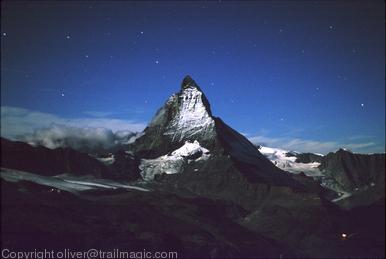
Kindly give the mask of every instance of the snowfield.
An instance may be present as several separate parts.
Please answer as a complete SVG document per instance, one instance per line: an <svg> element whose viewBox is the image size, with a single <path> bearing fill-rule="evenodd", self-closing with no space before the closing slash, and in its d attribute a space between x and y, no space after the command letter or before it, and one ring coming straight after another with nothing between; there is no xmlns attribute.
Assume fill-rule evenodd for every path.
<svg viewBox="0 0 386 259"><path fill-rule="evenodd" d="M172 95L169 99L167 103L169 104L175 102L177 98L181 98L181 105L177 115L173 118L176 118L170 122L168 130L163 135L171 135L173 140L181 140L187 137L202 134L202 132L209 132L213 130L215 123L211 116L208 112L203 102L203 93L195 87L188 87L182 91L180 96L176 95Z"/></svg>
<svg viewBox="0 0 386 259"><path fill-rule="evenodd" d="M105 179L97 179L93 177L78 177L62 175L52 177L48 176L44 176L22 171L16 170L11 169L1 168L1 178L9 182L13 182L26 181L33 182L38 184L55 188L61 190L70 192L76 194L80 192L89 190L98 189L124 189L142 191L151 191L148 189L123 183L113 181Z"/></svg>
<svg viewBox="0 0 386 259"><path fill-rule="evenodd" d="M331 190L337 193L338 197L332 200L332 202L336 202L349 197L353 194L345 191L344 191L334 179L326 175L319 169L320 163L316 162L308 163L302 163L296 162L296 156L297 152L292 152L277 148L272 148L268 147L260 146L259 151L265 156L274 164L281 169L290 173L298 174L302 172L307 176L312 177L316 181L323 187ZM321 156L323 155L317 154Z"/></svg>
<svg viewBox="0 0 386 259"><path fill-rule="evenodd" d="M278 167L283 170L293 173L298 173L302 172L308 176L313 177L318 177L323 176L322 172L317 167L321 164L317 162L307 163L300 163L296 162L296 156L288 156L288 151L276 148L272 148L260 146L259 151L269 159L273 163Z"/></svg>
<svg viewBox="0 0 386 259"><path fill-rule="evenodd" d="M164 173L169 174L175 174L181 172L182 166L193 161L202 161L206 160L210 157L209 150L201 146L199 142L196 139L193 143L186 141L184 145L171 153L154 159L142 159L139 167L141 171L141 175L144 180L153 180L156 175Z"/></svg>
<svg viewBox="0 0 386 259"><path fill-rule="evenodd" d="M107 157L93 157L98 160L104 164L108 166L109 165L113 164L115 162L115 158L113 154L111 154Z"/></svg>

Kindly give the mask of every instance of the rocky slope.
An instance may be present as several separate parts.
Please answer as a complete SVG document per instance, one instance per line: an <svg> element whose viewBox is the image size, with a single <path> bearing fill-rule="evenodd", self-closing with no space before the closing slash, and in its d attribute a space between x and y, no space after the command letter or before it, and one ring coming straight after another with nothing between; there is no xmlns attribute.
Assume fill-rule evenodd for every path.
<svg viewBox="0 0 386 259"><path fill-rule="evenodd" d="M346 150L341 149L336 152L327 154L322 160L319 168L324 174L332 177L345 191L352 192L359 188L376 186L374 185L384 183L385 179L385 154L355 154Z"/></svg>
<svg viewBox="0 0 386 259"><path fill-rule="evenodd" d="M140 177L138 167L139 161L132 155L128 154L123 151L118 151L112 155L115 159L110 163L104 163L94 157L70 148L63 148L51 149L41 146L34 146L21 142L16 142L1 138L1 167L15 169L29 172L47 176L52 176L66 174L79 176L86 175L90 175L99 178L127 180L125 181L135 180Z"/></svg>
<svg viewBox="0 0 386 259"><path fill-rule="evenodd" d="M135 152L138 157L144 158L141 163L142 175L149 175L145 172L152 171L152 175L158 175L157 180L204 195L211 197L225 198L250 203L252 194L240 191L249 186L248 188L266 189L270 186L285 186L289 188L299 189L303 186L294 181L291 177L275 166L258 151L256 147L243 136L228 126L220 119L213 116L207 98L193 79L188 76L183 81L179 92L171 96L165 104L156 114L142 136L128 147ZM205 152L200 152L194 159L187 157L178 160L178 164L174 161L179 170L170 170L170 162L174 154L187 143L197 143ZM171 171L176 172L171 175Z"/></svg>
<svg viewBox="0 0 386 259"><path fill-rule="evenodd" d="M278 167L288 172L295 174L294 177L306 185L309 186L313 185L311 179L325 189L323 196L329 200L335 202L344 208L369 205L384 197L385 179L385 154L356 154L347 150L341 149L336 152L331 152L325 156L317 154L292 152L276 148L271 148L259 146L259 150ZM336 193L334 195L331 191Z"/></svg>

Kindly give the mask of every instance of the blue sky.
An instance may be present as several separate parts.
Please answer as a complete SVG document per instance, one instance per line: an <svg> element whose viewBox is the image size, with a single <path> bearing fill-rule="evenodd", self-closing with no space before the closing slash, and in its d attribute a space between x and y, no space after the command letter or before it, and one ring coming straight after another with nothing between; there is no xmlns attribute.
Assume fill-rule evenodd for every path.
<svg viewBox="0 0 386 259"><path fill-rule="evenodd" d="M341 146L360 152L384 152L385 144L384 3L380 1L252 1L142 2L138 1L82 2L2 2L1 45L1 83L2 135L8 137L24 134L40 127L47 127L52 123L82 127L106 127L114 130L141 130L170 95L178 91L183 77L188 74L194 78L208 97L214 114L255 142L282 148L323 153L335 150Z"/></svg>

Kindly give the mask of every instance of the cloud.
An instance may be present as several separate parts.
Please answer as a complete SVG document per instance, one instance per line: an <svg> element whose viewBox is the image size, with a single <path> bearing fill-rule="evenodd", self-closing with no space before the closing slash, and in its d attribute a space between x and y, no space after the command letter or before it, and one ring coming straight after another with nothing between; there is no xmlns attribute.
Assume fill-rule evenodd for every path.
<svg viewBox="0 0 386 259"><path fill-rule="evenodd" d="M49 148L70 147L79 150L88 152L102 150L108 150L122 144L127 144L132 142L136 134L130 131L121 131L113 132L112 130L104 128L88 128L70 127L65 125L53 124L49 127L35 130L32 134L28 134L17 137L23 141L35 145L41 145Z"/></svg>
<svg viewBox="0 0 386 259"><path fill-rule="evenodd" d="M272 138L264 136L258 135L260 136L251 136L247 138L252 142L257 145L261 145L271 147L281 148L287 150L302 152L306 152L319 153L325 154L329 152L334 152L340 148L346 148L351 150L355 152L363 153L374 152L371 150L376 150L376 152L385 152L373 142L359 143L342 143L335 141L323 141L311 140L295 138Z"/></svg>
<svg viewBox="0 0 386 259"><path fill-rule="evenodd" d="M94 117L106 117L114 115L116 113L111 112L107 112L95 111L86 111L82 112L86 115L88 115Z"/></svg>
<svg viewBox="0 0 386 259"><path fill-rule="evenodd" d="M79 118L64 118L53 114L27 110L22 108L15 107L1 106L1 136L9 139L20 140L35 144L43 145L50 148L63 147L71 147L77 149L87 150L95 148L102 148L107 149L119 144L130 142L134 136L133 132L141 132L146 126L144 123L118 119L108 118L91 118L87 117Z"/></svg>
<svg viewBox="0 0 386 259"><path fill-rule="evenodd" d="M349 149L353 149L351 150L357 149L361 149L374 146L377 145L373 142L368 142L366 143L358 143L348 144L344 144L342 147Z"/></svg>

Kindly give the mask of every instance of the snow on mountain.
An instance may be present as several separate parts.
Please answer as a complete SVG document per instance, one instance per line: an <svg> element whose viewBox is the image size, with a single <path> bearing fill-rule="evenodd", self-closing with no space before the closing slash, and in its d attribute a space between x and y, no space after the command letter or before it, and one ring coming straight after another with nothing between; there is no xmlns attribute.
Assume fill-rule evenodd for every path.
<svg viewBox="0 0 386 259"><path fill-rule="evenodd" d="M303 154L295 152L283 150L283 149L260 146L259 151L269 159L275 165L283 170L288 172L297 174L303 172L307 176L312 177L316 181L323 187L331 190L337 193L338 197L332 200L332 202L337 202L348 197L352 196L352 193L345 191L342 187L334 178L327 174L322 170L320 168L321 163L317 162L304 163L298 162L297 163L298 157ZM319 156L323 156L324 155L315 154Z"/></svg>
<svg viewBox="0 0 386 259"><path fill-rule="evenodd" d="M141 191L150 191L144 188L127 184L123 182L118 182L110 180L104 179L98 179L90 176L86 178L87 177L76 177L67 175L53 176L44 176L36 174L23 171L15 170L11 169L1 168L0 177L6 181L11 182L15 182L24 181L33 182L40 185L51 187L58 190L67 191L76 194L79 192L91 190L96 189L129 189Z"/></svg>
<svg viewBox="0 0 386 259"><path fill-rule="evenodd" d="M193 142L186 141L184 145L171 153L154 159L142 159L139 167L141 171L141 175L144 180L153 180L156 175L164 173L169 174L173 174L180 173L183 166L187 163L202 161L206 160L210 157L209 150L201 146L199 142L196 140Z"/></svg>
<svg viewBox="0 0 386 259"><path fill-rule="evenodd" d="M141 156L152 159L161 156L174 150L183 145L187 141L193 142L195 140L199 141L202 145L209 147L213 144L216 136L215 121L212 116L209 103L206 97L194 80L187 75L182 82L180 91L172 95L166 102L157 112L146 129L144 130L143 135L136 140L131 146L133 151L137 152L141 150Z"/></svg>
<svg viewBox="0 0 386 259"><path fill-rule="evenodd" d="M207 161L206 170L214 173L207 173L216 180L221 181L224 176L219 171L233 172L238 177L247 179L248 183L257 182L263 182L268 184L300 188L299 184L284 172L273 165L266 157L262 155L250 141L229 126L219 118L212 115L209 102L205 95L197 84L190 76L186 76L182 82L180 91L170 97L164 105L159 109L149 125L144 131L144 135L128 146L139 157L144 158L141 163L142 177L148 180L153 179L155 175L163 173L172 174L179 172L197 171L200 169L186 166L186 160L179 156L175 159L171 154L186 143L197 143L209 150L216 159L212 161ZM180 180L191 189L192 185L182 177ZM219 169L222 165L225 168Z"/></svg>
<svg viewBox="0 0 386 259"><path fill-rule="evenodd" d="M320 163L316 162L308 163L302 163L296 162L297 158L296 156L296 152L290 152L282 149L265 147L260 145L259 151L269 159L273 163L279 168L288 172L294 173L298 173L302 172L308 176L315 177L324 176L318 168Z"/></svg>
<svg viewBox="0 0 386 259"><path fill-rule="evenodd" d="M195 87L188 87L182 90L180 96L174 95L172 96L170 101L174 102L176 98L180 98L181 104L178 113L170 123L168 128L164 134L165 135L173 135L172 139L175 140L176 136L180 140L185 137L193 136L194 135L199 134L203 131L213 130L214 126L214 121L207 110L203 102L202 93Z"/></svg>
<svg viewBox="0 0 386 259"><path fill-rule="evenodd" d="M110 154L106 157L100 157L94 156L95 158L96 159L100 161L101 162L106 165L110 165L114 163L115 162L115 158L113 154Z"/></svg>

